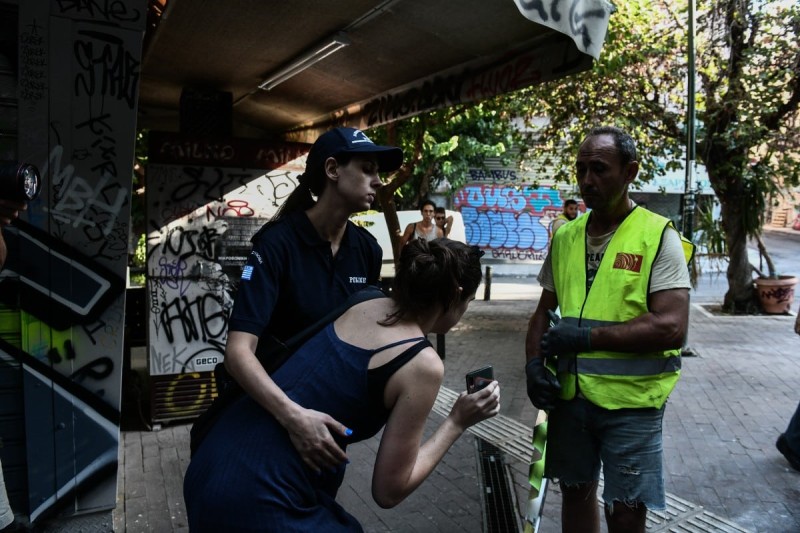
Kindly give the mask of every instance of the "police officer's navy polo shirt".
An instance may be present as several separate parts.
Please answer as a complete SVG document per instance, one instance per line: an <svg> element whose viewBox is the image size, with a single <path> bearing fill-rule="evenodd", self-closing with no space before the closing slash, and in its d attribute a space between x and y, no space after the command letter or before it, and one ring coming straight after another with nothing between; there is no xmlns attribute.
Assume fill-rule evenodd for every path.
<svg viewBox="0 0 800 533"><path fill-rule="evenodd" d="M351 294L367 285L377 285L382 261L382 250L377 241L368 231L348 221L337 255L333 257L330 243L321 238L304 211L288 213L284 218L270 224L258 234L243 270L228 327L228 331L243 331L260 337L265 332L284 341L311 325L344 301Z"/></svg>

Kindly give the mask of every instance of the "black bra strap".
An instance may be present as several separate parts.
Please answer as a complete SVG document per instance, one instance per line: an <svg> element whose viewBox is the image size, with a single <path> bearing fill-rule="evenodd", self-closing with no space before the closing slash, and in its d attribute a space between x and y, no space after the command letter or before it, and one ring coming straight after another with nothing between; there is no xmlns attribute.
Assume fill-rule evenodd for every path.
<svg viewBox="0 0 800 533"><path fill-rule="evenodd" d="M383 396L386 384L395 372L408 362L421 351L426 348L432 346L427 339L423 339L405 350L390 361L378 367L368 370L368 392L370 411L377 415L386 412L383 402Z"/></svg>
<svg viewBox="0 0 800 533"><path fill-rule="evenodd" d="M425 339L425 337L418 337L414 338L406 339L390 343L386 345L376 349L372 350L373 355L393 347L404 344L414 341L420 341Z"/></svg>
<svg viewBox="0 0 800 533"><path fill-rule="evenodd" d="M370 377L385 382L401 367L409 361L421 351L426 348L432 346L428 340L424 338L407 349L393 359L382 365L373 369L369 369Z"/></svg>

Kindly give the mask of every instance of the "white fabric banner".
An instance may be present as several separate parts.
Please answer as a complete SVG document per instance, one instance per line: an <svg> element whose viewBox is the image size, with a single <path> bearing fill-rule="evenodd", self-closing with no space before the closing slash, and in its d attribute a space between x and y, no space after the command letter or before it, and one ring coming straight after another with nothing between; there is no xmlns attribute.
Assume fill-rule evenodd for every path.
<svg viewBox="0 0 800 533"><path fill-rule="evenodd" d="M571 37L579 50L597 59L604 42L610 15L615 9L610 3L604 0L514 0L521 14L531 21L551 28Z"/></svg>

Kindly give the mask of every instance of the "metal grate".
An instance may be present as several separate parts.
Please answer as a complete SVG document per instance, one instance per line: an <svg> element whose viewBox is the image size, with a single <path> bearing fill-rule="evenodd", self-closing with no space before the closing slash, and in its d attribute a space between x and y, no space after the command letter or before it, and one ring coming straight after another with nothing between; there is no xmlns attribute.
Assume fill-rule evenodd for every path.
<svg viewBox="0 0 800 533"><path fill-rule="evenodd" d="M150 376L151 382L151 414L153 423L172 422L183 420L194 419L207 409L217 395L216 384L213 372L193 372L184 374L159 376Z"/></svg>
<svg viewBox="0 0 800 533"><path fill-rule="evenodd" d="M476 437L476 443L479 469L482 481L481 499L483 504L483 532L488 533L503 533L520 531L521 527L516 510L517 506L513 489L509 482L510 477L503 459L501 450L492 444Z"/></svg>

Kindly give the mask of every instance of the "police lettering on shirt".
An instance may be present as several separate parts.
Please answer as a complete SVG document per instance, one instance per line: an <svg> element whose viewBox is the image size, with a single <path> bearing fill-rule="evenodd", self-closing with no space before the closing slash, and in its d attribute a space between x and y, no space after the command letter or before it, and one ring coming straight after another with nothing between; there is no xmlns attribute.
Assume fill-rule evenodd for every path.
<svg viewBox="0 0 800 533"><path fill-rule="evenodd" d="M351 284L366 284L367 282L367 278L365 277L357 277L351 276L350 275L349 280Z"/></svg>

